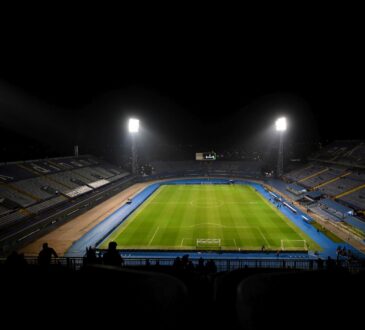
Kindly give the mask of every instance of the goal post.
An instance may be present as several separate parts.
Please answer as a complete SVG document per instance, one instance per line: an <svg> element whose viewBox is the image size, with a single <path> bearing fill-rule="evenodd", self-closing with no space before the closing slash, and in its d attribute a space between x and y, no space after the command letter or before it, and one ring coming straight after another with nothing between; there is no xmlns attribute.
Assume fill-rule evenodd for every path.
<svg viewBox="0 0 365 330"><path fill-rule="evenodd" d="M201 238L196 240L196 249L199 250L221 250L221 239L213 239Z"/></svg>

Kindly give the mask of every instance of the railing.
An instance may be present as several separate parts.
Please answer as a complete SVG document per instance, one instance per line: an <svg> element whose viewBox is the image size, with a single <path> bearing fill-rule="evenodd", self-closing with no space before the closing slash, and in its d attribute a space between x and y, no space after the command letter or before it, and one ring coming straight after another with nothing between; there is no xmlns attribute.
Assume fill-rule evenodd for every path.
<svg viewBox="0 0 365 330"><path fill-rule="evenodd" d="M352 272L356 272L364 269L364 263L359 261L339 260L333 260L295 259L272 259L231 259L211 258L203 260L204 268L208 260L213 260L218 272L225 271L231 271L237 269L249 268L260 269L273 269L312 270L325 270L339 268L348 270ZM158 258L160 257L147 258L125 257L123 267L152 267L156 269L159 267L173 267L175 258ZM80 270L84 265L88 263L86 258L70 258L63 257L51 259L51 265L57 265L68 269L74 271ZM38 265L38 257L24 257L28 265ZM200 270L199 265L203 262L196 258L190 258L195 269ZM98 264L102 264L102 258L97 258L94 263ZM5 263L6 258L0 258L0 265Z"/></svg>

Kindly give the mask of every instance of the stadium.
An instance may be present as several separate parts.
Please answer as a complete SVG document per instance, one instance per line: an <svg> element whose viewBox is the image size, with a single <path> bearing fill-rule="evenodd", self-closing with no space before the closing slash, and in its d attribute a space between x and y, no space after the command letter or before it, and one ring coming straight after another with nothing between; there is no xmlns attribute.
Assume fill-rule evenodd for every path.
<svg viewBox="0 0 365 330"><path fill-rule="evenodd" d="M48 326L71 327L71 314L82 327L94 326L102 319L105 327L127 327L167 329L257 329L307 327L336 328L338 320L347 320L349 327L361 317L362 305L357 299L364 297L365 241L365 139L360 115L356 110L364 101L356 98L354 80L345 76L341 85L332 75L332 66L327 72L304 61L271 65L267 68L251 68L251 60L241 67L241 59L219 58L222 71L196 62L187 63L186 57L167 63L151 51L151 64L133 55L112 61L108 51L106 57L83 65L58 57L45 65L37 56L31 66L17 62L0 73L0 277L5 317L15 310L32 326L45 322L47 315L54 315ZM82 53L82 63L91 55ZM324 79L313 79L324 73ZM210 51L202 62L211 57Z"/></svg>
<svg viewBox="0 0 365 330"><path fill-rule="evenodd" d="M93 247L101 255L106 251L109 242L116 241L125 261L137 262L156 261L160 258L172 260L187 253L197 261L201 257L216 258L223 270L225 261L231 259L241 259L240 268L251 258L280 260L285 258L306 261L331 258L339 259L337 246L341 246L350 254L361 259L364 236L363 214L364 204L361 195L365 186L365 178L361 173L361 164L365 156L364 144L360 141L339 141L327 147L308 164L285 174L281 180L263 177L260 171L260 161L234 161L202 160L152 163L153 173L140 177L116 166L102 161L93 156L79 156L10 163L1 165L1 178L2 214L1 219L3 256L8 254L16 248L30 256L37 256L43 241L47 241L64 257L84 258L87 248ZM205 158L216 156L212 153L204 153ZM79 231L79 222L88 229ZM326 165L326 157L330 157L331 163ZM333 164L334 154L338 161Z"/></svg>

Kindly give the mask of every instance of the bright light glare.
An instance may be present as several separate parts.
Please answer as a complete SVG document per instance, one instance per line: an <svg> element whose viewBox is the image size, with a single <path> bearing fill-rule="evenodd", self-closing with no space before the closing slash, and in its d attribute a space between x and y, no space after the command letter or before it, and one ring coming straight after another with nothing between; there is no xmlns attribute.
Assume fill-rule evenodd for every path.
<svg viewBox="0 0 365 330"><path fill-rule="evenodd" d="M276 127L276 130L279 131L285 131L287 129L287 125L286 118L284 117L280 117L282 118L277 119L275 123Z"/></svg>
<svg viewBox="0 0 365 330"><path fill-rule="evenodd" d="M137 133L139 130L139 121L140 120L131 118L130 120L129 118L129 132L132 133Z"/></svg>

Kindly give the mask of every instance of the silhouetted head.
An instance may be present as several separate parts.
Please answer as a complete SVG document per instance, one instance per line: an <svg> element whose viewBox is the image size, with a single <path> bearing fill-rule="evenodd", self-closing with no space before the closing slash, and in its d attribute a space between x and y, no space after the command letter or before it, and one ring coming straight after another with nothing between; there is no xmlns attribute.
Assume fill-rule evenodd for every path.
<svg viewBox="0 0 365 330"><path fill-rule="evenodd" d="M108 249L111 250L116 250L117 246L117 243L115 242L109 242Z"/></svg>
<svg viewBox="0 0 365 330"><path fill-rule="evenodd" d="M43 249L49 248L48 247L48 243L43 243L42 247L43 245Z"/></svg>

